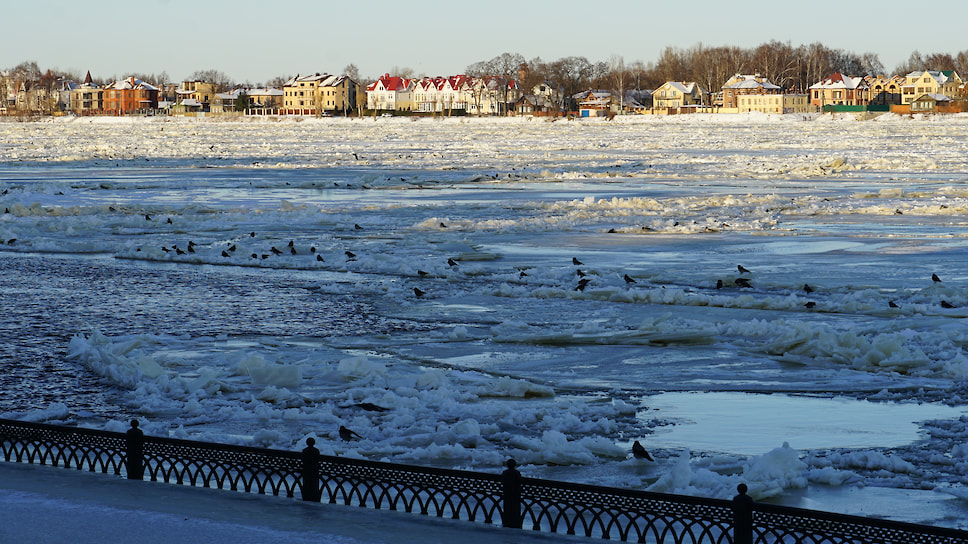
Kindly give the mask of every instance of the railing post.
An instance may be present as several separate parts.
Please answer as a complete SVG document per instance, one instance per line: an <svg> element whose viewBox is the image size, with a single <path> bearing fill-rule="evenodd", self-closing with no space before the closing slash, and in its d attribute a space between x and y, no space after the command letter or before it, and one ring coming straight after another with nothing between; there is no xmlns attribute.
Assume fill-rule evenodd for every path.
<svg viewBox="0 0 968 544"><path fill-rule="evenodd" d="M523 522L521 496L521 477L520 473L516 468L516 460L510 459L506 463L507 469L502 472L503 494L503 511L502 518L503 526L509 528L522 528Z"/></svg>
<svg viewBox="0 0 968 544"><path fill-rule="evenodd" d="M130 423L131 427L126 433L126 464L127 478L135 480L143 480L144 476L144 461L143 457L144 443L144 436L143 432L139 427L139 422L133 419Z"/></svg>
<svg viewBox="0 0 968 544"><path fill-rule="evenodd" d="M310 436L306 441L307 446L302 451L302 470L301 493L304 501L320 502L321 496L319 481L320 451L314 445L316 440Z"/></svg>
<svg viewBox="0 0 968 544"><path fill-rule="evenodd" d="M753 500L747 494L748 488L746 484L740 483L737 487L738 494L733 499L734 520L733 525L733 536L732 540L733 544L753 544L752 510Z"/></svg>

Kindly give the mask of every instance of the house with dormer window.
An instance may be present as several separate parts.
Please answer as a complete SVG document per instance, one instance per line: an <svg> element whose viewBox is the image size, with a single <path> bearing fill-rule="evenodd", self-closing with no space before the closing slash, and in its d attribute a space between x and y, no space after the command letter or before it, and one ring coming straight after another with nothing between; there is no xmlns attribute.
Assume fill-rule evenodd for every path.
<svg viewBox="0 0 968 544"><path fill-rule="evenodd" d="M416 80L385 74L366 88L366 107L371 110L408 111L413 110L413 95Z"/></svg>
<svg viewBox="0 0 968 544"><path fill-rule="evenodd" d="M654 109L678 110L684 107L691 107L703 105L708 105L708 93L704 90L695 82L686 82L668 81L656 89L652 95Z"/></svg>
<svg viewBox="0 0 968 544"><path fill-rule="evenodd" d="M837 72L809 87L811 98L811 105L822 108L831 105L844 105L853 106L866 105L868 87L863 77L856 77L846 76L839 72Z"/></svg>
<svg viewBox="0 0 968 544"><path fill-rule="evenodd" d="M901 104L910 104L916 99L925 95L942 95L955 99L959 94L960 90L964 83L958 74L953 71L916 71L905 75L905 81L902 87Z"/></svg>
<svg viewBox="0 0 968 544"><path fill-rule="evenodd" d="M311 75L302 76L298 75L286 82L283 87L282 107L285 114L290 115L320 115L344 114L356 110L360 96L358 84L346 75L339 76L322 73L316 73Z"/></svg>
<svg viewBox="0 0 968 544"><path fill-rule="evenodd" d="M778 95L783 93L783 89L759 74L749 75L736 74L725 83L722 87L722 106L725 108L737 108L737 100L739 96L748 95Z"/></svg>
<svg viewBox="0 0 968 544"><path fill-rule="evenodd" d="M130 77L112 83L106 86L103 91L102 96L104 113L111 115L126 115L156 109L158 105L159 88L134 77Z"/></svg>

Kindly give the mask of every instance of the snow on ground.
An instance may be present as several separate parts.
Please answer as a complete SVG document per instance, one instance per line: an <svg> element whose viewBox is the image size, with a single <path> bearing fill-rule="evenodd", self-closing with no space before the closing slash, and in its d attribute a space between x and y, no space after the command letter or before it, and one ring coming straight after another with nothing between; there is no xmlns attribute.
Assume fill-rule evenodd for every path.
<svg viewBox="0 0 968 544"><path fill-rule="evenodd" d="M42 123L0 123L0 280L10 287L4 294L0 416L121 430L136 416L148 434L296 449L313 436L324 453L442 466L496 470L511 456L527 475L728 498L742 480L759 499L802 505L818 497L849 511L847 497L872 489L907 493L928 507L899 511L893 501L874 502L870 514L963 527L967 481L965 397L968 290L965 213L968 208L968 117L776 116L753 114L620 118L616 120L436 119L299 120L65 119ZM652 465L627 458L630 442L642 439L658 461ZM358 431L365 439L345 444L335 434L340 424ZM698 402L676 395L702 393Z"/></svg>
<svg viewBox="0 0 968 544"><path fill-rule="evenodd" d="M345 506L303 502L293 499L147 482L132 482L117 477L57 468L0 463L0 541L9 542L99 544L162 544L192 543L227 544L302 543L367 544L395 543L510 542L532 543L587 540L573 537L545 535L468 522L430 518L402 512L379 511Z"/></svg>

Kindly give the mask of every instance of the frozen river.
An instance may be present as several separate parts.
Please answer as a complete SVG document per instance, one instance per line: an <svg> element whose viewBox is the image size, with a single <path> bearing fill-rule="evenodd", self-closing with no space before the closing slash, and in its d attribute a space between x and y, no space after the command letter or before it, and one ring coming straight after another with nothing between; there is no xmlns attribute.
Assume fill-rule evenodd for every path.
<svg viewBox="0 0 968 544"><path fill-rule="evenodd" d="M340 119L233 122L161 119L62 119L51 122L0 122L0 416L121 430L136 416L147 433L295 449L313 435L324 453L495 471L511 456L531 475L728 498L741 480L760 499L890 517L968 528L968 358L968 220L968 116L905 118L888 115L866 121L828 116L697 116L571 121L515 119ZM632 440L646 444L656 463L627 459ZM892 497L906 493L923 507L898 509ZM335 434L342 424L364 438L347 444Z"/></svg>

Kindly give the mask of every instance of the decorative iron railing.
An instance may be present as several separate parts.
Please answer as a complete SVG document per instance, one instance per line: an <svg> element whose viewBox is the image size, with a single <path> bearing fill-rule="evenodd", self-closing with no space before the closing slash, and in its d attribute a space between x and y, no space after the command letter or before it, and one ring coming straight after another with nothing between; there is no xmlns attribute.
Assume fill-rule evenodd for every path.
<svg viewBox="0 0 968 544"><path fill-rule="evenodd" d="M600 487L522 477L511 459L502 475L404 465L320 455L311 437L302 452L294 452L144 436L135 421L126 433L103 431L0 419L0 450L4 461L32 463L121 475L134 479L280 496L379 509L396 510L523 529L643 543L722 544L968 544L968 531L873 519L757 503L751 500L743 483L738 486L738 494L732 501Z"/></svg>

